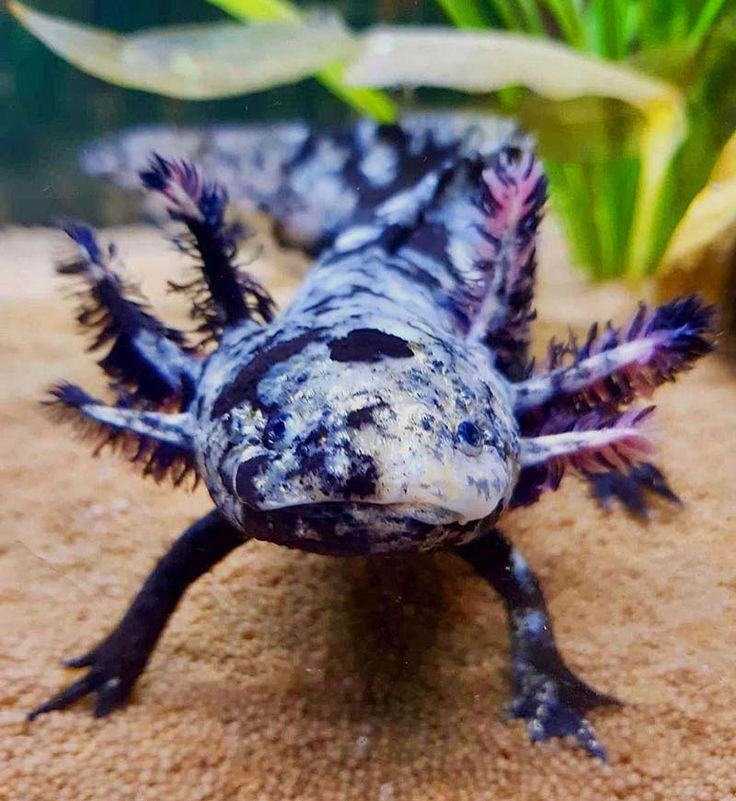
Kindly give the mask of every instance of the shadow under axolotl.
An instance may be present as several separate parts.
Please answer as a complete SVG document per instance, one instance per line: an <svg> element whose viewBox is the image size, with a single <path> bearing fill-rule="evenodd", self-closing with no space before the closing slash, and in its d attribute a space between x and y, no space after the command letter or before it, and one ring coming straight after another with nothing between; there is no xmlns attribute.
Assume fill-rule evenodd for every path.
<svg viewBox="0 0 736 801"><path fill-rule="evenodd" d="M221 682L190 679L167 698L169 708L195 704L214 718L234 726L243 734L243 755L246 759L248 737L257 737L261 745L272 740L274 765L281 759L294 759L299 749L320 739L339 744L342 762L363 758L376 740L401 743L402 760L413 753L427 755L433 729L443 728L451 717L462 718L481 704L490 720L502 715L509 684L507 631L503 609L483 582L473 582L466 566L452 554L417 554L333 559L283 553L273 555L274 568L283 559L294 595L286 604L299 610L303 620L288 620L288 609L275 610L271 620L262 620L257 636L262 650L270 647L282 653L288 642L288 672L282 658L273 672L256 673L248 658L248 641L227 674L244 676L243 684L224 677ZM320 616L321 641L310 643L303 619L314 619ZM275 725L258 731L249 725L253 707L259 707L259 720L273 720ZM314 568L319 574L318 592L306 597L299 588L315 587ZM474 632L477 647L468 652L468 627ZM262 588L252 586L246 593L251 596ZM237 604L248 603L238 590Z"/></svg>
<svg viewBox="0 0 736 801"><path fill-rule="evenodd" d="M331 687L340 687L341 705L379 716L391 716L399 707L408 712L407 705L422 703L423 672L431 671L438 644L439 631L447 611L443 578L434 556L421 554L340 560L339 564L340 602L331 607L327 627L327 652L324 688L329 696ZM313 714L324 715L331 705L326 697L314 706Z"/></svg>

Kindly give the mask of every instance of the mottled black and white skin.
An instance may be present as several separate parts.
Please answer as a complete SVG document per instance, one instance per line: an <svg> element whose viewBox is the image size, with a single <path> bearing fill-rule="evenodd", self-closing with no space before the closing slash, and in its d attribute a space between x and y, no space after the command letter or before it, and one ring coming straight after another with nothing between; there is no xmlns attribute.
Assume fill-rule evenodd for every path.
<svg viewBox="0 0 736 801"><path fill-rule="evenodd" d="M177 132L148 128L99 144L85 153L84 166L130 185L132 175L165 207L181 251L198 262L198 276L172 286L190 296L197 332L188 335L160 324L138 293L121 276L114 247L102 245L90 227L72 223L65 228L74 250L58 269L80 280L79 322L94 333L93 347L106 350L100 364L112 380L110 403L96 399L66 383L53 389L52 408L107 443L129 448L148 474L180 483L191 472L207 485L215 509L184 532L154 569L115 630L89 653L68 663L88 672L29 715L60 709L87 694L96 693L95 715L104 715L125 702L186 587L239 545L254 538L328 555L367 555L442 549L456 552L501 595L507 607L512 641L512 715L527 719L532 741L571 734L592 755L605 753L585 715L594 706L619 702L594 690L567 667L557 648L542 593L532 570L496 526L503 513L557 487L568 468L584 474L603 503L618 497L633 511L644 515L650 493L677 500L662 473L648 461L652 448L645 426L653 409L631 406L637 395L648 395L712 348L712 310L690 296L651 310L644 304L624 326L593 327L583 342L551 343L546 364L535 370L529 357L537 230L546 195L546 179L528 143L503 124L479 118L413 117L394 127L361 122L349 128L319 133L298 125ZM281 314L260 282L237 266L237 246L243 230L226 219L227 196L271 215L280 241L316 256L314 266L288 307ZM210 183L190 159L201 161L219 180Z"/></svg>

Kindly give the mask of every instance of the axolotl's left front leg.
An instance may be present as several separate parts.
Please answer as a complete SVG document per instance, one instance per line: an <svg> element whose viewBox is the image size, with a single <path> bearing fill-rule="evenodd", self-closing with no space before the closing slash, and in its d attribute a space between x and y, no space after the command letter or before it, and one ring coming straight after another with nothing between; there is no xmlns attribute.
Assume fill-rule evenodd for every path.
<svg viewBox="0 0 736 801"><path fill-rule="evenodd" d="M593 729L584 716L593 707L604 705L621 705L615 698L597 692L575 674L565 663L557 647L545 602L538 581L522 556L498 530L490 529L478 539L458 548L456 552L501 595L506 607L511 634L513 695L510 706L510 716L528 719L529 738L534 742L558 736L573 736L592 755L605 760L606 754Z"/></svg>

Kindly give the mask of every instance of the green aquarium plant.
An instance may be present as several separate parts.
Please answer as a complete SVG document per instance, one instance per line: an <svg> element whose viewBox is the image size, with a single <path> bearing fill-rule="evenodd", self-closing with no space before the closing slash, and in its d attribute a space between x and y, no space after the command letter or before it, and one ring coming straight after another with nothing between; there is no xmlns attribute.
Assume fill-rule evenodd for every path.
<svg viewBox="0 0 736 801"><path fill-rule="evenodd" d="M397 104L385 91L416 87L438 87L477 95L485 106L514 115L535 134L553 184L553 195L576 260L596 279L626 276L634 281L653 273L684 211L704 183L719 150L736 124L736 90L728 80L729 70L736 65L736 15L728 15L728 0L702 2L635 0L438 0L457 28L379 26L357 34L332 13L306 13L284 0L209 0L240 22L185 26L118 35L40 13L11 1L10 11L53 50L81 68L108 81L176 97L198 99L246 93L313 75L356 110L385 122L397 118Z"/></svg>
<svg viewBox="0 0 736 801"><path fill-rule="evenodd" d="M684 112L678 137L674 125L666 132L662 120L654 131L640 120L627 119L626 110L594 97L555 107L524 94L502 93L498 101L537 133L559 213L577 260L598 278L626 275L636 279L654 272L685 209L704 184L717 155L736 126L736 4L731 0L436 0L457 26L475 28L500 27L548 41L557 41L606 61L623 63L669 81L682 92Z"/></svg>

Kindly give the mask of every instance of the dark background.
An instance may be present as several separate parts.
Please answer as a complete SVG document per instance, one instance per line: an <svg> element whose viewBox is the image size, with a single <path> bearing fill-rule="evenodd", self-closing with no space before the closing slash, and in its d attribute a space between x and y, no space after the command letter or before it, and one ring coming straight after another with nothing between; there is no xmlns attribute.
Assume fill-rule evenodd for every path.
<svg viewBox="0 0 736 801"><path fill-rule="evenodd" d="M51 223L60 215L82 216L99 225L133 219L133 206L117 192L77 173L75 152L86 140L136 124L162 122L182 124L240 120L277 120L299 117L321 124L345 118L351 112L313 79L265 92L219 101L179 101L112 86L82 73L47 50L2 9L0 13L0 218L0 223ZM121 32L162 25L227 19L226 15L203 0L28 0L28 4L39 10ZM331 0L327 4L339 10L353 27L360 28L374 21L415 23L447 22L435 0ZM315 4L299 2L300 7Z"/></svg>

